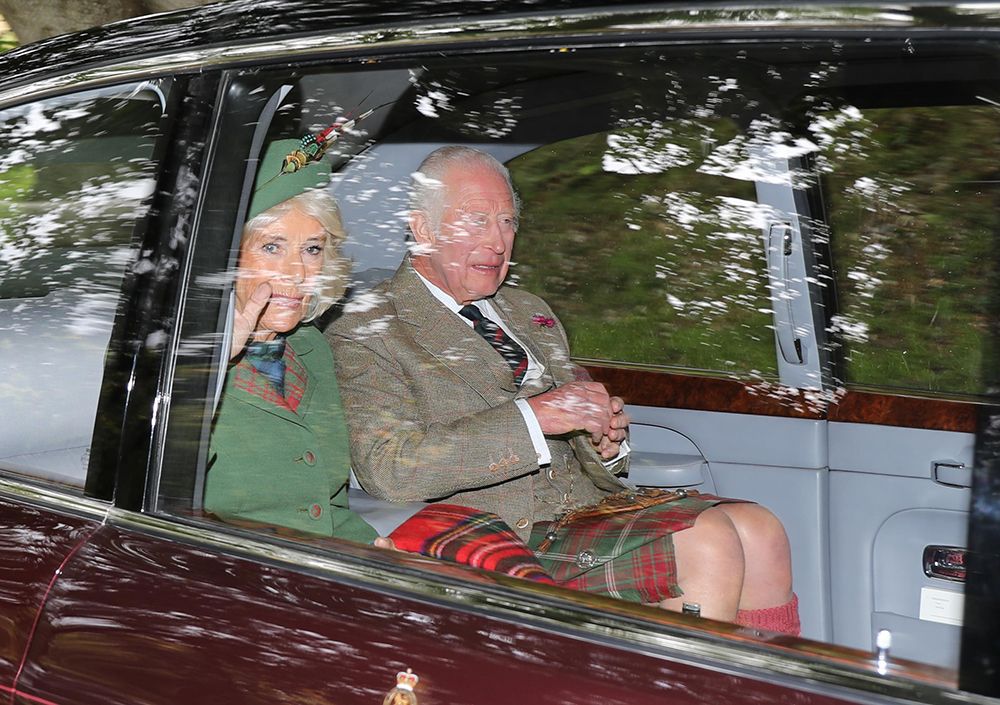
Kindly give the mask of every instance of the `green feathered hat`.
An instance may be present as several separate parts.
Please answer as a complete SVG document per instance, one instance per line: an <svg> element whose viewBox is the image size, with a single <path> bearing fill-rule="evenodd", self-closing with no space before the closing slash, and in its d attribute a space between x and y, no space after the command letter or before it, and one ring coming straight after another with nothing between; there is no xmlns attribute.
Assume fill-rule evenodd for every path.
<svg viewBox="0 0 1000 705"><path fill-rule="evenodd" d="M329 183L331 172L330 163L320 155L316 161L307 161L299 166L306 156L302 151L302 142L297 139L285 139L272 142L266 149L258 169L255 186L246 218L246 222L272 207L306 191L325 187ZM298 168L293 171L286 167L286 161ZM299 152L300 161L295 161L292 156Z"/></svg>

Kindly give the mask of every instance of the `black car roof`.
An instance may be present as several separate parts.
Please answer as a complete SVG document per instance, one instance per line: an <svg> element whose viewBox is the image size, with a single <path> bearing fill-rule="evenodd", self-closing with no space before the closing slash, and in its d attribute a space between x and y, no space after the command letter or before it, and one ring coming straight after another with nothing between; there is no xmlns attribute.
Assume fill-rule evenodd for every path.
<svg viewBox="0 0 1000 705"><path fill-rule="evenodd" d="M0 91L30 83L41 77L171 52L236 46L264 39L273 40L331 32L348 32L366 27L392 27L405 30L405 26L458 19L473 21L502 16L508 18L555 14L578 30L587 30L589 16L605 14L609 10L624 14L660 12L674 14L673 22L703 27L718 24L723 26L795 23L827 28L865 28L883 24L908 29L945 28L982 29L1000 27L1000 8L990 2L947 5L940 2L913 2L903 5L856 2L830 2L822 4L769 2L710 3L649 1L503 0L233 0L226 2L142 17L42 40L0 55ZM557 21L550 26L553 32L560 30Z"/></svg>

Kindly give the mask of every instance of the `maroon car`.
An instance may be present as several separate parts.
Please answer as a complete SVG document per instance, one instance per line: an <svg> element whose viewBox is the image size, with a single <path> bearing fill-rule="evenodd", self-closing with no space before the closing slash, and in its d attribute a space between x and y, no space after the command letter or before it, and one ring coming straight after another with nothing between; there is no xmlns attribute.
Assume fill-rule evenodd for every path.
<svg viewBox="0 0 1000 705"><path fill-rule="evenodd" d="M50 39L0 56L0 689L10 704L333 703L797 703L1000 702L1000 417L996 412L1000 150L1000 15L995 4L784 4L399 1L380 3L238 0ZM340 540L316 540L273 525L223 522L202 510L209 440L225 364L235 250L261 151L266 143L350 121L329 151L354 269L348 298L317 323L324 327L393 271L407 251L404 218L410 174L426 153L443 144L475 145L507 163L525 207L511 277L547 300L565 323L577 360L630 405L633 485L701 490L758 501L780 517L790 536L803 637L761 632ZM378 528L396 512L352 487L352 504Z"/></svg>

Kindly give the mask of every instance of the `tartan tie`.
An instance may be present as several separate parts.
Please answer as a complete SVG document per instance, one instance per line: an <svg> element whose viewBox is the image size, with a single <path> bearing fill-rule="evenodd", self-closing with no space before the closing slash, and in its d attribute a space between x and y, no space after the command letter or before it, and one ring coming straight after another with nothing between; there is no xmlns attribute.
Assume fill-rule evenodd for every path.
<svg viewBox="0 0 1000 705"><path fill-rule="evenodd" d="M528 361L526 352L520 345L507 335L501 327L483 315L478 307L468 303L458 312L463 316L473 322L473 329L485 339L506 361L514 374L514 380L517 385L521 384L527 371Z"/></svg>

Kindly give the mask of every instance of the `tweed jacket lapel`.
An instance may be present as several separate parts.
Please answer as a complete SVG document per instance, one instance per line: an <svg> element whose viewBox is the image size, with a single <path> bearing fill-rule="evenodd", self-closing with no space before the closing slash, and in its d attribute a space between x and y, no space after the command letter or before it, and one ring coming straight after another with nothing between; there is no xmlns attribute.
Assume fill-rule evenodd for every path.
<svg viewBox="0 0 1000 705"><path fill-rule="evenodd" d="M444 365L491 404L499 397L508 397L518 391L511 371L505 360L478 334L457 315L440 303L420 280L407 258L393 279L389 289L400 320L414 327L413 338L423 349Z"/></svg>

